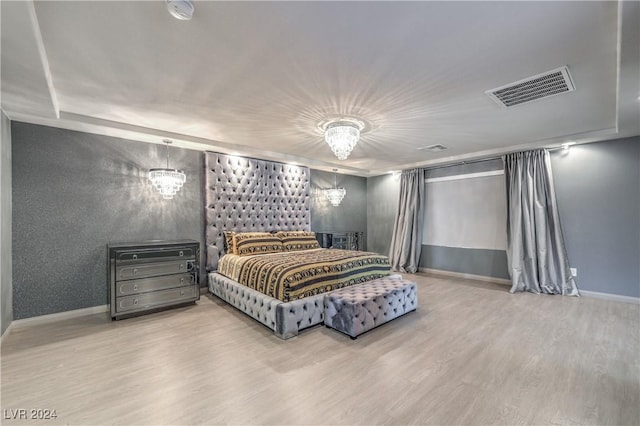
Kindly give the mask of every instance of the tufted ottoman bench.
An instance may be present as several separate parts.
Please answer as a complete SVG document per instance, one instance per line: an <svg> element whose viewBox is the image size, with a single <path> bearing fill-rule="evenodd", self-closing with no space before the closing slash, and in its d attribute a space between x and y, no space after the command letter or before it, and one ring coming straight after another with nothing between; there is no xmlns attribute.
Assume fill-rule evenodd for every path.
<svg viewBox="0 0 640 426"><path fill-rule="evenodd" d="M417 290L416 283L403 280L399 275L395 275L348 287L324 295L324 322L327 327L333 328L348 335L353 339L363 333L409 312L417 309Z"/></svg>

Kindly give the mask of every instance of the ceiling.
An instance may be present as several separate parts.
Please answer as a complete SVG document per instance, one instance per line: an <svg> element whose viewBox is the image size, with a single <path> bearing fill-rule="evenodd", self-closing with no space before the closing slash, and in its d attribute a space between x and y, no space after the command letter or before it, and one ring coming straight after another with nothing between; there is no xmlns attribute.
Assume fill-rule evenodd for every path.
<svg viewBox="0 0 640 426"><path fill-rule="evenodd" d="M584 143L640 134L640 2L196 2L192 21L179 21L170 16L163 1L98 2L94 1L2 1L2 108L10 119L158 143L169 137L178 146L266 158L367 177L400 169L495 155L515 150L556 145L569 141ZM504 110L488 98L485 91L567 65L577 90ZM321 121L340 116L357 117L368 124L354 152L343 162L334 157L317 126ZM443 144L449 149L435 153L417 149L432 144Z"/></svg>

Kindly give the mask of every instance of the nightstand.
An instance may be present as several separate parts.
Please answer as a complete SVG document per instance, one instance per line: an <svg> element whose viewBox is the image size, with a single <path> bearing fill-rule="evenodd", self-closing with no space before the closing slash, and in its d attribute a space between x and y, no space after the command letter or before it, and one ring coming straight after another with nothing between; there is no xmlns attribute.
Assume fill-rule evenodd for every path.
<svg viewBox="0 0 640 426"><path fill-rule="evenodd" d="M326 248L353 250L364 250L364 232L357 232L349 231L347 232L316 232L316 237L321 247Z"/></svg>

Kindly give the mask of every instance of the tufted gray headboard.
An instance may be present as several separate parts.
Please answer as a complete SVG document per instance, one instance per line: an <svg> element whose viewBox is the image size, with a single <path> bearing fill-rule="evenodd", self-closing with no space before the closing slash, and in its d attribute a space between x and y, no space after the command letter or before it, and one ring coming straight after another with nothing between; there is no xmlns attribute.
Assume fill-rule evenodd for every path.
<svg viewBox="0 0 640 426"><path fill-rule="evenodd" d="M310 230L310 172L308 168L280 163L234 156L210 152L205 152L205 223L206 263L207 271L217 270L218 260L224 253L224 240L223 231L249 232L254 231L297 230Z"/></svg>

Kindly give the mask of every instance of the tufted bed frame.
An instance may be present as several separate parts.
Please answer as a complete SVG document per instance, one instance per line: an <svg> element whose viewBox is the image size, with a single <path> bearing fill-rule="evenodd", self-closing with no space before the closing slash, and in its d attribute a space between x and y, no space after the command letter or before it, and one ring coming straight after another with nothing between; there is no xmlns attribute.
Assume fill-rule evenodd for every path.
<svg viewBox="0 0 640 426"><path fill-rule="evenodd" d="M208 274L208 286L210 292L273 330L278 337L285 339L297 335L300 330L323 322L323 294L289 302L283 302L242 285L216 272L219 260L224 254L224 231L249 232L253 231L310 230L310 172L308 168L274 162L245 158L210 152L205 152L206 265Z"/></svg>

